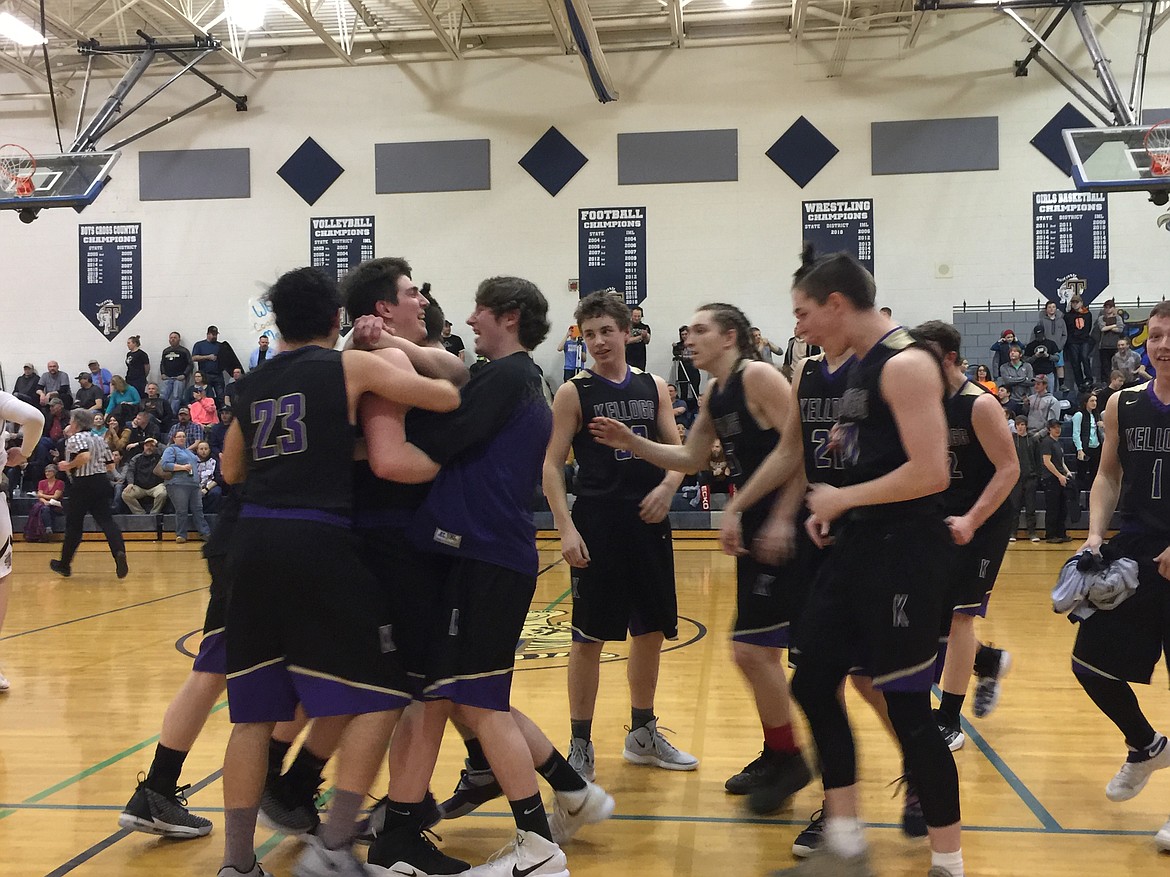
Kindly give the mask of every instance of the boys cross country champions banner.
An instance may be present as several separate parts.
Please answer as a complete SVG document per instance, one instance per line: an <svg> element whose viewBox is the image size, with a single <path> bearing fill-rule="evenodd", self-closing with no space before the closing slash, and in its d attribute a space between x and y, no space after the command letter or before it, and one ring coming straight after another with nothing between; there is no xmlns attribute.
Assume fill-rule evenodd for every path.
<svg viewBox="0 0 1170 877"><path fill-rule="evenodd" d="M141 223L109 223L105 224L84 224L79 226L79 310L109 341L117 336L141 310L142 290Z"/></svg>

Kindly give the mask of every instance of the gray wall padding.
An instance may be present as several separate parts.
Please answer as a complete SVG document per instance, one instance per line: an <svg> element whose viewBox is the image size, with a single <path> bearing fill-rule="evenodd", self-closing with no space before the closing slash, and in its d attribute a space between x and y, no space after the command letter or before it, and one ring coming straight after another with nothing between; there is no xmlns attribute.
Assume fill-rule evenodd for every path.
<svg viewBox="0 0 1170 877"><path fill-rule="evenodd" d="M975 117L969 118L922 120L871 123L871 170L874 175L956 172L963 171L997 170L999 165L998 117Z"/></svg>
<svg viewBox="0 0 1170 877"><path fill-rule="evenodd" d="M250 198L250 150L246 148L163 151L146 151L139 153L139 180L141 201Z"/></svg>
<svg viewBox="0 0 1170 877"><path fill-rule="evenodd" d="M381 194L487 190L491 189L490 158L490 141L486 139L467 140L375 144L375 191Z"/></svg>
<svg viewBox="0 0 1170 877"><path fill-rule="evenodd" d="M618 184L623 185L733 181L738 181L738 133L736 129L634 133L618 134Z"/></svg>

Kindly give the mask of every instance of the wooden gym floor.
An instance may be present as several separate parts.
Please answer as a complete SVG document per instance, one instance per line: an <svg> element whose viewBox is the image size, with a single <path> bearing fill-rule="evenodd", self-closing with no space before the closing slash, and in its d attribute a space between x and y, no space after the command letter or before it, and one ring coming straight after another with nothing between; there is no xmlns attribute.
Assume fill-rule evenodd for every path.
<svg viewBox="0 0 1170 877"><path fill-rule="evenodd" d="M10 613L0 639L0 663L13 686L0 700L0 874L4 877L215 875L220 861L222 820L220 769L228 728L226 711L218 708L188 760L182 781L191 783L190 804L217 824L209 838L178 843L120 831L115 820L151 757L165 707L190 668L204 612L206 573L196 544L130 543L130 578L117 581L104 542L85 542L68 581L50 574L46 565L58 546L17 544ZM1137 799L1120 805L1106 801L1103 787L1124 760L1125 748L1114 728L1096 712L1070 675L1068 654L1075 629L1049 607L1050 584L1066 552L1057 547L1019 543L1010 550L981 636L1013 651L1014 665L998 710L986 720L967 722L968 743L956 756L962 780L966 865L969 876L1163 874L1168 862L1151 843L1170 806L1170 774L1156 776ZM676 540L681 638L663 658L657 712L678 745L703 759L697 773L673 773L628 765L619 757L629 710L620 643L608 652L594 729L599 781L617 798L617 812L611 822L585 829L567 848L571 871L579 877L636 873L644 877L763 874L791 864L790 841L821 801L816 782L775 818L755 819L722 790L724 780L758 753L761 733L750 699L729 657L727 634L734 610L734 567L710 539ZM543 540L544 569L517 662L514 701L540 723L559 746L567 746L568 720L564 665L569 639L568 572L553 540ZM925 876L930 860L925 842L905 840L899 830L900 800L888 786L900 774L895 748L863 704L850 701L859 741L864 805L876 870L884 877ZM438 826L447 852L478 864L508 840L511 822L502 800L471 816ZM268 872L289 874L298 844L260 829L256 844ZM464 752L453 734L445 745L433 787L439 797L453 789ZM1170 701L1161 669L1153 687L1138 692L1155 726L1170 730Z"/></svg>

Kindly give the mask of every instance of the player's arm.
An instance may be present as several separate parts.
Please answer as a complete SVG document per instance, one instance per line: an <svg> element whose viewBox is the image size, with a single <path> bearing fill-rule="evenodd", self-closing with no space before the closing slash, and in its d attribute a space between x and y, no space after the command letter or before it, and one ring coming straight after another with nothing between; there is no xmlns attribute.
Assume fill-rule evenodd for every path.
<svg viewBox="0 0 1170 877"><path fill-rule="evenodd" d="M1090 490L1088 536L1081 549L1099 553L1120 497L1123 472L1119 455L1120 439L1118 424L1118 409L1120 393L1112 393L1109 398L1102 419L1104 433L1098 471Z"/></svg>
<svg viewBox="0 0 1170 877"><path fill-rule="evenodd" d="M19 466L28 460L35 451L44 430L44 415L39 409L26 403L7 392L0 391L0 421L12 421L21 425L22 443L20 448L12 448L7 453L6 467Z"/></svg>
<svg viewBox="0 0 1170 877"><path fill-rule="evenodd" d="M552 430L543 465L542 476L543 490L553 516L554 525L561 537L562 555L570 566L581 568L587 566L590 560L587 547L573 523L568 504L564 470L573 438L581 428L580 397L573 381L563 383L554 397L552 412L553 418Z"/></svg>
<svg viewBox="0 0 1170 877"><path fill-rule="evenodd" d="M242 483L245 479L247 462L245 441L239 419L235 419L229 427L224 439L224 446L220 456L220 469L225 482L233 485Z"/></svg>
<svg viewBox="0 0 1170 877"><path fill-rule="evenodd" d="M711 454L711 446L717 437L705 399L684 443L680 445L677 438L677 430L669 397L664 390L665 384L656 376L656 384L661 382L658 412L658 430L663 442L655 442L646 437L636 435L624 423L611 418L595 417L587 424L593 439L608 447L630 452L655 466L677 473L695 474L708 466ZM664 415L669 415L669 429L663 431ZM709 387L705 397L711 392Z"/></svg>
<svg viewBox="0 0 1170 877"><path fill-rule="evenodd" d="M462 358L448 352L442 347L424 347L386 331L381 318L369 314L355 321L344 348L371 351L394 349L404 352L417 373L428 377L447 380L459 388L469 380L469 371Z"/></svg>
<svg viewBox="0 0 1170 877"><path fill-rule="evenodd" d="M406 440L405 419L409 406L387 400L367 393L360 401L358 414L362 423L366 457L372 470L377 477L405 484L427 483L438 475L439 466L421 450ZM401 369L414 370L402 352L394 349L378 350L372 354Z"/></svg>
<svg viewBox="0 0 1170 877"><path fill-rule="evenodd" d="M840 488L819 484L811 486L808 504L822 532L826 532L828 524L853 508L912 500L941 492L949 483L949 465L946 421L942 403L943 395L942 377L937 363L931 355L923 350L909 349L890 359L882 370L881 393L891 410L908 461L892 471L868 482Z"/></svg>
<svg viewBox="0 0 1170 877"><path fill-rule="evenodd" d="M1003 504L1011 493L1019 479L1019 463L1011 434L1003 429L1003 417L1001 407L994 397L986 394L977 397L972 410L972 423L977 440L994 467L994 474L971 508L961 517L948 518L947 522L956 543L961 545L969 543L973 535Z"/></svg>
<svg viewBox="0 0 1170 877"><path fill-rule="evenodd" d="M640 518L647 523L659 523L668 515L673 497L678 490L683 478L683 473L666 467L662 481L642 499L639 505ZM666 383L661 377L653 376L658 393L658 399L656 411L656 428L660 445L670 446L679 451L684 450L678 432Z"/></svg>
<svg viewBox="0 0 1170 877"><path fill-rule="evenodd" d="M349 402L350 421L356 422L357 406L362 394L369 392L393 402L408 406L443 412L451 411L459 406L460 398L458 389L449 381L423 376L398 364L392 364L398 357L382 358L366 351L348 350L341 353Z"/></svg>

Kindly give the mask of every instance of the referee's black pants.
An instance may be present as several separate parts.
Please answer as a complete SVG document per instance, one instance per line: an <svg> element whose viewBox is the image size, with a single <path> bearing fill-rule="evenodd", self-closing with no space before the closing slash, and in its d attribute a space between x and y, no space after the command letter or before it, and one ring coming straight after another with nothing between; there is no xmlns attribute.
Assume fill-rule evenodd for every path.
<svg viewBox="0 0 1170 877"><path fill-rule="evenodd" d="M93 475L78 477L72 480L68 497L65 506L65 534L62 548L61 561L66 567L70 566L74 555L82 539L84 519L90 513L105 535L113 556L126 551L121 530L112 517L111 506L113 487L105 472Z"/></svg>

